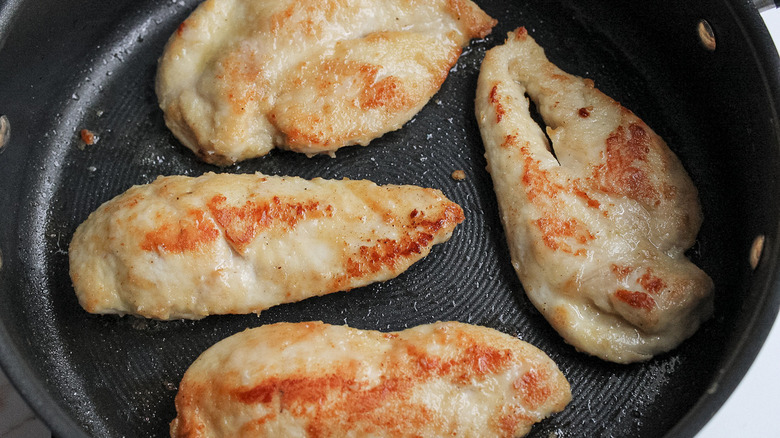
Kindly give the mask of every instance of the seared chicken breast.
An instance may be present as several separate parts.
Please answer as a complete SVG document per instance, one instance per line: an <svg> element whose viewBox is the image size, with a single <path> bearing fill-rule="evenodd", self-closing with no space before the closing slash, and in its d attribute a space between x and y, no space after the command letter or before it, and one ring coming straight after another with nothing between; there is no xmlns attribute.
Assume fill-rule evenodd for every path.
<svg viewBox="0 0 780 438"><path fill-rule="evenodd" d="M461 208L437 190L410 186L378 186L369 181L331 180L273 176L216 174L210 173L196 178L181 176L159 177L154 183L134 187L99 207L77 229L69 247L70 273L79 302L88 312L130 314L159 319L198 318L211 314L259 312L272 306L391 279L428 254L433 245L447 240L464 217Z"/></svg>
<svg viewBox="0 0 780 438"><path fill-rule="evenodd" d="M314 322L280 323L243 331L219 342L204 352L189 368L182 379L176 399L177 416L170 428L172 437L321 437L517 437L526 434L534 423L564 408L571 398L569 384L552 360L541 351L527 343L492 329L454 322L430 324L392 333L362 330Z"/></svg>
<svg viewBox="0 0 780 438"><path fill-rule="evenodd" d="M647 360L656 354L670 350L692 335L713 312L712 280L686 258L684 252L694 244L702 219L697 191L681 163L659 136L633 113L596 89L592 81L565 73L547 60L542 49L521 27L509 35L505 44L488 51L481 67L476 98L476 111L514 267L530 300L565 339L579 350L619 363ZM544 120L551 143L530 116L527 92Z"/></svg>
<svg viewBox="0 0 780 438"><path fill-rule="evenodd" d="M223 165L266 154L276 146L311 155L322 153L331 154L340 147L356 144L365 145L386 132L398 129L423 107L440 86L470 39L487 35L496 22L469 0L206 0L179 27L170 39L159 62L156 90L167 125L180 141L207 162Z"/></svg>

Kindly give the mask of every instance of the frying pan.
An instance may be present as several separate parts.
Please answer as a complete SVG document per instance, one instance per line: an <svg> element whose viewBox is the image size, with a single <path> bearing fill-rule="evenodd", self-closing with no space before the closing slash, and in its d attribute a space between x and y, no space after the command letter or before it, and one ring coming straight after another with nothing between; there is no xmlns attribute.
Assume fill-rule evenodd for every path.
<svg viewBox="0 0 780 438"><path fill-rule="evenodd" d="M694 435L728 397L750 365L775 318L780 302L778 255L780 140L780 59L754 7L748 1L510 1L477 0L499 23L491 35L467 48L432 101L400 130L385 135L368 146L340 149L336 158L304 156L280 151L221 170L234 173L255 172L311 177L370 179L378 183L414 184L438 188L464 208L466 219L449 240L401 276L384 283L269 309L259 315L212 316L199 321L158 322L126 317L88 315L78 305L68 275L67 246L77 225L102 203L135 184L151 182L157 175L196 175L220 169L200 162L166 130L153 90L156 61L169 35L197 4L197 0L74 1L9 0L0 4L0 114L6 115L11 134L0 154L0 364L25 398L58 437L166 436L177 385L188 365L208 346L245 328L280 321L321 320L365 329L396 330L438 320L457 320L496 328L540 347L556 361L573 386L573 401L565 411L533 427L532 437L610 436L645 437ZM684 164L699 190L705 219L698 240L688 255L715 280L715 316L677 349L640 365L613 365L577 352L561 340L529 302L511 266L472 105L479 66L486 50L503 41L508 30L525 25L555 63L566 71L594 79L597 86L639 115L665 139ZM697 31L704 19L715 34L715 50L705 48ZM79 137L80 129L93 130L99 141L86 147ZM460 168L467 178L457 182L449 175ZM750 262L751 250L758 261L754 270ZM763 237L762 252L753 242Z"/></svg>

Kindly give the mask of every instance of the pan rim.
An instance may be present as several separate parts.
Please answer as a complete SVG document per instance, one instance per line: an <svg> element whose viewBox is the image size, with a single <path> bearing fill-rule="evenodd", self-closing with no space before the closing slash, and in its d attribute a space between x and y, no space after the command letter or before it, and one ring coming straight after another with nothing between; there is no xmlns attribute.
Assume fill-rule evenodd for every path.
<svg viewBox="0 0 780 438"><path fill-rule="evenodd" d="M776 269L763 286L762 300L745 331L753 336L743 338L739 348L731 353L716 381L719 385L718 391L710 397L702 398L692 408L672 429L666 436L693 436L711 419L733 392L754 361L780 311L780 277ZM86 433L66 412L51 395L22 357L5 326L0 323L0 366L6 373L10 381L41 420L45 422L54 435L88 437ZM767 89L772 97L775 127L780 125L778 102L780 102L780 59L774 46L761 43L771 39L766 29L761 24L760 17L750 4L739 3L735 5L730 4L732 12L742 26L741 30L752 43L753 54L757 65L762 67ZM8 0L0 9L0 48L5 39L7 29L24 0ZM780 245L776 240L764 255L768 256L762 261L776 267ZM780 137L774 147L780 148ZM780 222L775 230L780 230Z"/></svg>
<svg viewBox="0 0 780 438"><path fill-rule="evenodd" d="M756 305L757 310L752 316L737 349L730 353L708 392L694 405L666 435L666 437L694 437L715 415L734 392L747 373L764 344L774 324L780 324L780 269L778 269L780 246L780 238L771 243L771 248L764 247L764 258L760 262L775 267L770 276L762 286L761 300ZM723 1L726 7L734 18L744 39L748 43L750 51L763 79L766 95L771 102L772 120L775 130L775 143L767 146L780 150L780 55L758 11L751 2ZM780 222L773 231L775 236L780 236ZM751 287L759 287L754 283Z"/></svg>

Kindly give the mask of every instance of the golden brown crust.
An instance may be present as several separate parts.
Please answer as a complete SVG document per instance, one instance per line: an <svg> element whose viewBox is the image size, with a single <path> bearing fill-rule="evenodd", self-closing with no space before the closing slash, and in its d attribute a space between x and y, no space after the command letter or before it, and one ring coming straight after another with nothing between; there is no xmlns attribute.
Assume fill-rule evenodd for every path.
<svg viewBox="0 0 780 438"><path fill-rule="evenodd" d="M433 245L447 240L457 224L464 220L463 210L436 190L410 186L379 186L367 181L335 181L250 175L208 174L200 177L159 177L153 184L137 186L101 206L76 231L70 246L71 277L80 302L87 311L95 313L129 313L160 319L201 317L209 314L258 312L277 304L340 291L395 277L428 253Z"/></svg>
<svg viewBox="0 0 780 438"><path fill-rule="evenodd" d="M386 132L398 129L420 110L441 85L465 45L473 38L487 35L496 22L469 0L303 0L206 0L188 17L171 37L160 60L157 77L156 90L168 126L181 142L207 162L223 165L266 154L275 146L308 154L331 153L341 147L356 144L364 145Z"/></svg>
<svg viewBox="0 0 780 438"><path fill-rule="evenodd" d="M184 375L176 399L177 417L171 424L171 437L266 436L334 437L351 436L399 437L432 436L513 437L525 434L535 422L563 409L571 397L568 383L552 361L543 353L530 345L491 329L453 322L428 325L393 333L383 333L310 322L293 324L281 323L245 331L222 341L201 355Z"/></svg>

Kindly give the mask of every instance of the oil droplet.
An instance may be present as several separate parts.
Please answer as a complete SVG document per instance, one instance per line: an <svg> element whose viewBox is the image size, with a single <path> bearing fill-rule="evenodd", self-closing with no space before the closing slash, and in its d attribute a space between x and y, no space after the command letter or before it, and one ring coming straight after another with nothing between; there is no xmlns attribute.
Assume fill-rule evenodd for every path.
<svg viewBox="0 0 780 438"><path fill-rule="evenodd" d="M765 241L765 235L758 235L754 240L751 247L749 257L749 262L752 269L756 269L760 260L762 254Z"/></svg>

